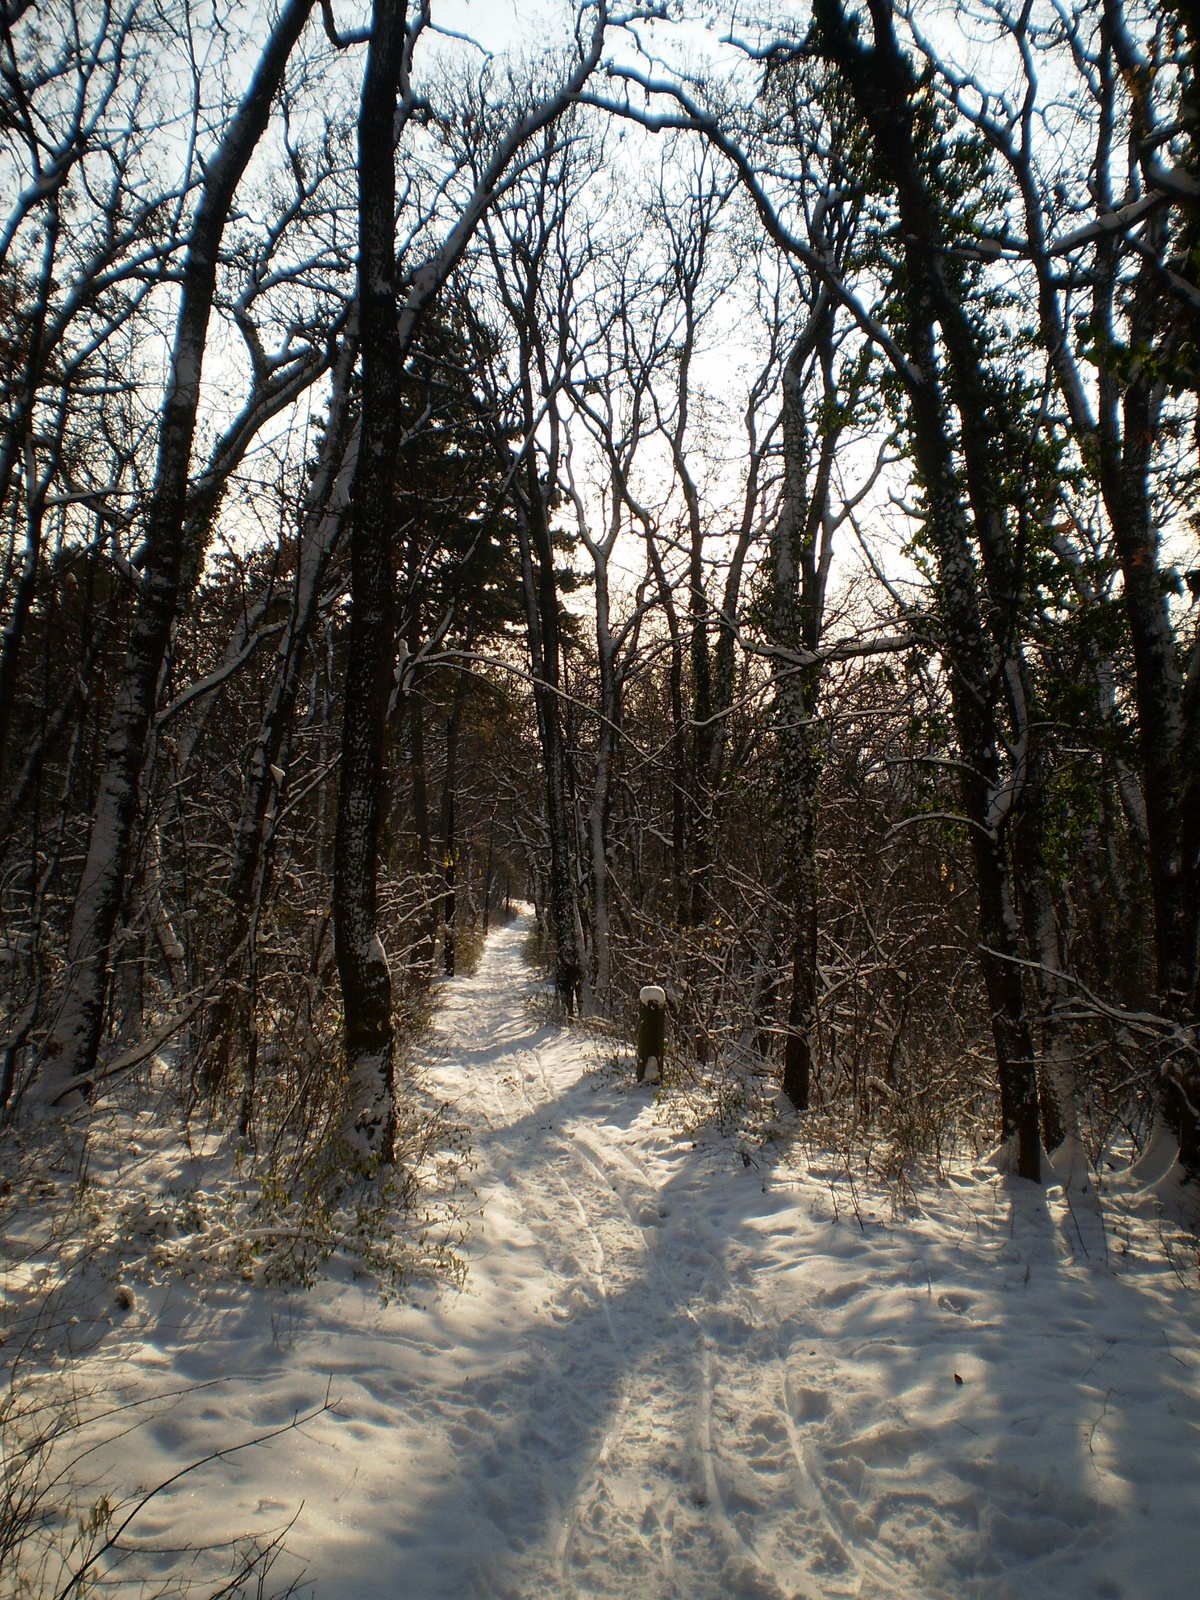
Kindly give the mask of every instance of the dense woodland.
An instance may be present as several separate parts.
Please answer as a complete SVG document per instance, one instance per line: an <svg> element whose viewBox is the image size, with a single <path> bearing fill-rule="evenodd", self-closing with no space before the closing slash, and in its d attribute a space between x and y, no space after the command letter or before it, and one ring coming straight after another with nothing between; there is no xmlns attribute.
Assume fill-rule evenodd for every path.
<svg viewBox="0 0 1200 1600"><path fill-rule="evenodd" d="M0 0L0 1106L24 1142L166 1069L183 1116L215 1117L242 1138L339 1149L342 1167L391 1161L406 1048L437 986L515 899L531 900L560 1010L628 1039L641 983L662 982L670 1005L669 1087L808 1119L819 1137L882 1139L913 1158L1002 1137L1026 1179L1059 1147L1076 1166L1164 1121L1200 1166L1197 951L1200 916L1200 565L1194 509L1200 420L1200 40L1190 8L1115 0L823 0L726 6L690 0L531 4L516 27L501 7L356 1Z"/></svg>

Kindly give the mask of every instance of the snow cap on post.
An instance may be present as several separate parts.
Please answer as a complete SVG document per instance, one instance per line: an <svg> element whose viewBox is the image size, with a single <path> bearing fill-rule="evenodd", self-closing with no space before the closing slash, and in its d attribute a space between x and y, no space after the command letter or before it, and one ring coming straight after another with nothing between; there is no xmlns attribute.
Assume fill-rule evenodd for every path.
<svg viewBox="0 0 1200 1600"><path fill-rule="evenodd" d="M665 1041L665 992L661 986L652 984L642 987L639 994L640 1008L637 1047L637 1082L656 1082L660 1080Z"/></svg>

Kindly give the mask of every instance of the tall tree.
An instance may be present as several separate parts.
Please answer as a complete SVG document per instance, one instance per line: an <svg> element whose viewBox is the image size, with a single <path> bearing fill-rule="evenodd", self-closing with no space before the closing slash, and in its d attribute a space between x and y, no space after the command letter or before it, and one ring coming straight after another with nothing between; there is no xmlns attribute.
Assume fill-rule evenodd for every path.
<svg viewBox="0 0 1200 1600"><path fill-rule="evenodd" d="M396 178L395 131L400 94L411 65L406 0L375 0L359 119L359 299L362 337L362 437L353 494L350 545L351 616L334 863L334 929L344 1008L345 1049L350 1075L349 1135L363 1157L379 1152L389 1157L393 1135L393 1038L390 971L376 928L376 887L385 717L391 691L395 642L394 465L403 425L401 381L404 356L396 316L395 261Z"/></svg>
<svg viewBox="0 0 1200 1600"><path fill-rule="evenodd" d="M363 1157L390 1159L394 1109L391 985L387 959L375 925L384 728L395 667L393 454L400 437L400 370L424 316L452 273L520 151L573 105L600 59L608 24L607 4L580 8L573 60L557 88L513 108L503 106L498 128L490 107L481 119L492 139L478 152L469 190L442 245L408 277L397 317L395 255L397 138L425 105L411 80L413 52L429 21L427 5L409 22L406 5L380 0L374 8L360 115L359 296L363 338L364 438L355 486L351 544L352 631L346 685L334 890L338 966L343 988L345 1045L351 1088L347 1130L351 1143ZM377 430L369 447L366 429Z"/></svg>
<svg viewBox="0 0 1200 1600"><path fill-rule="evenodd" d="M554 126L545 133L525 182L488 221L487 242L494 277L515 350L514 383L518 430L523 439L520 473L514 481L514 511L528 644L546 790L546 818L550 847L550 901L555 943L555 986L561 1005L573 1012L586 977L575 886L568 788L568 756L561 709L563 634L559 545L553 523L565 446L562 411L564 386L575 356L575 263L567 221L583 180L576 141Z"/></svg>
<svg viewBox="0 0 1200 1600"><path fill-rule="evenodd" d="M1194 1044L1200 940L1200 649L1177 638L1170 614L1171 574L1164 567L1155 463L1169 443L1172 390L1195 388L1196 329L1200 306L1194 261L1200 203L1193 131L1177 113L1196 92L1187 36L1165 29L1141 39L1120 0L1107 1L1037 28L1028 12L993 7L995 19L1019 62L1019 95L957 68L922 39L958 114L975 126L1004 162L1019 195L1026 238L997 240L993 248L1019 251L1032 265L1041 344L1083 465L1099 489L1122 574L1122 600L1133 653L1146 845L1154 906L1158 1001L1174 1029L1165 1043L1162 1065L1165 1108L1188 1166L1200 1168L1200 1064ZM1088 184L1070 164L1057 171L1040 135L1049 81L1067 72L1077 87L1078 136L1091 142ZM1068 209L1075 226L1065 229L1059 219ZM1086 272L1072 265L1090 256ZM1177 165L1164 164L1173 146ZM1084 338L1071 337L1076 319Z"/></svg>
<svg viewBox="0 0 1200 1600"><path fill-rule="evenodd" d="M145 561L127 656L115 700L86 860L74 906L68 949L69 971L43 1073L34 1092L46 1104L87 1089L100 1041L111 940L123 895L138 801L138 785L162 662L177 607L183 562L189 467L195 431L205 345L216 284L219 249L237 187L268 124L271 107L293 49L312 9L312 0L287 0L268 38L248 88L207 165L184 260L170 376L160 426L156 479L145 528Z"/></svg>
<svg viewBox="0 0 1200 1600"><path fill-rule="evenodd" d="M964 767L961 790L973 841L980 909L981 957L991 1010L1001 1096L1002 1133L1017 1139L1017 1170L1027 1178L1040 1177L1040 1149L1036 1065L1024 989L1008 829L1025 787L1030 740L1036 736L1017 626L1022 575L1013 557L1003 498L996 480L991 398L977 335L946 264L946 236L933 166L945 160L935 132L922 128L915 75L896 38L890 0L870 0L873 43L866 46L839 0L816 0L817 44L844 78L871 135L877 160L893 186L904 242L906 334L911 358L905 367L914 457L926 497L927 529L938 563L946 651ZM1001 766L1000 707L1006 698L1011 716L1010 773ZM950 410L957 410L970 521L963 501ZM973 538L981 550L987 590L982 601L972 552Z"/></svg>

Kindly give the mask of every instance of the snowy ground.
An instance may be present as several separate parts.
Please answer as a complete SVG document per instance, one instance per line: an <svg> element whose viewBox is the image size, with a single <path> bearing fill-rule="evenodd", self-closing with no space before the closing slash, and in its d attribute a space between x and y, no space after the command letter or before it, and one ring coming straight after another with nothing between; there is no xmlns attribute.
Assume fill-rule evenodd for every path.
<svg viewBox="0 0 1200 1600"><path fill-rule="evenodd" d="M476 976L445 986L425 1069L473 1132L478 1198L466 1289L416 1290L412 1302L382 1307L369 1283L335 1272L310 1290L148 1288L72 1375L82 1392L157 1402L95 1460L95 1474L130 1489L332 1399L337 1406L302 1428L186 1477L138 1519L141 1538L219 1537L298 1518L287 1540L318 1600L496 1597L1037 1597L1147 1600L1195 1594L1200 1560L1200 1298L1173 1272L1133 1177L1105 1196L1105 1215L982 1169L920 1194L918 1215L894 1217L886 1193L840 1188L818 1170L744 1163L732 1142L679 1135L645 1089L590 1070L580 1037L545 1024L528 1004L521 921L492 935Z"/></svg>

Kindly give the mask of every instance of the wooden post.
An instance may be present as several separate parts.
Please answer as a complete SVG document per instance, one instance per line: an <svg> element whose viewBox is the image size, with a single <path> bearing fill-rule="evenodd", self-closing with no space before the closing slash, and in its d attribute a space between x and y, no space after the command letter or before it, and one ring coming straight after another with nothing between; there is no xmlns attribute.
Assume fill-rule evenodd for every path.
<svg viewBox="0 0 1200 1600"><path fill-rule="evenodd" d="M666 998L664 990L659 985L646 985L639 992L640 1009L637 1048L637 1081L660 1082L665 1043L665 1012Z"/></svg>

